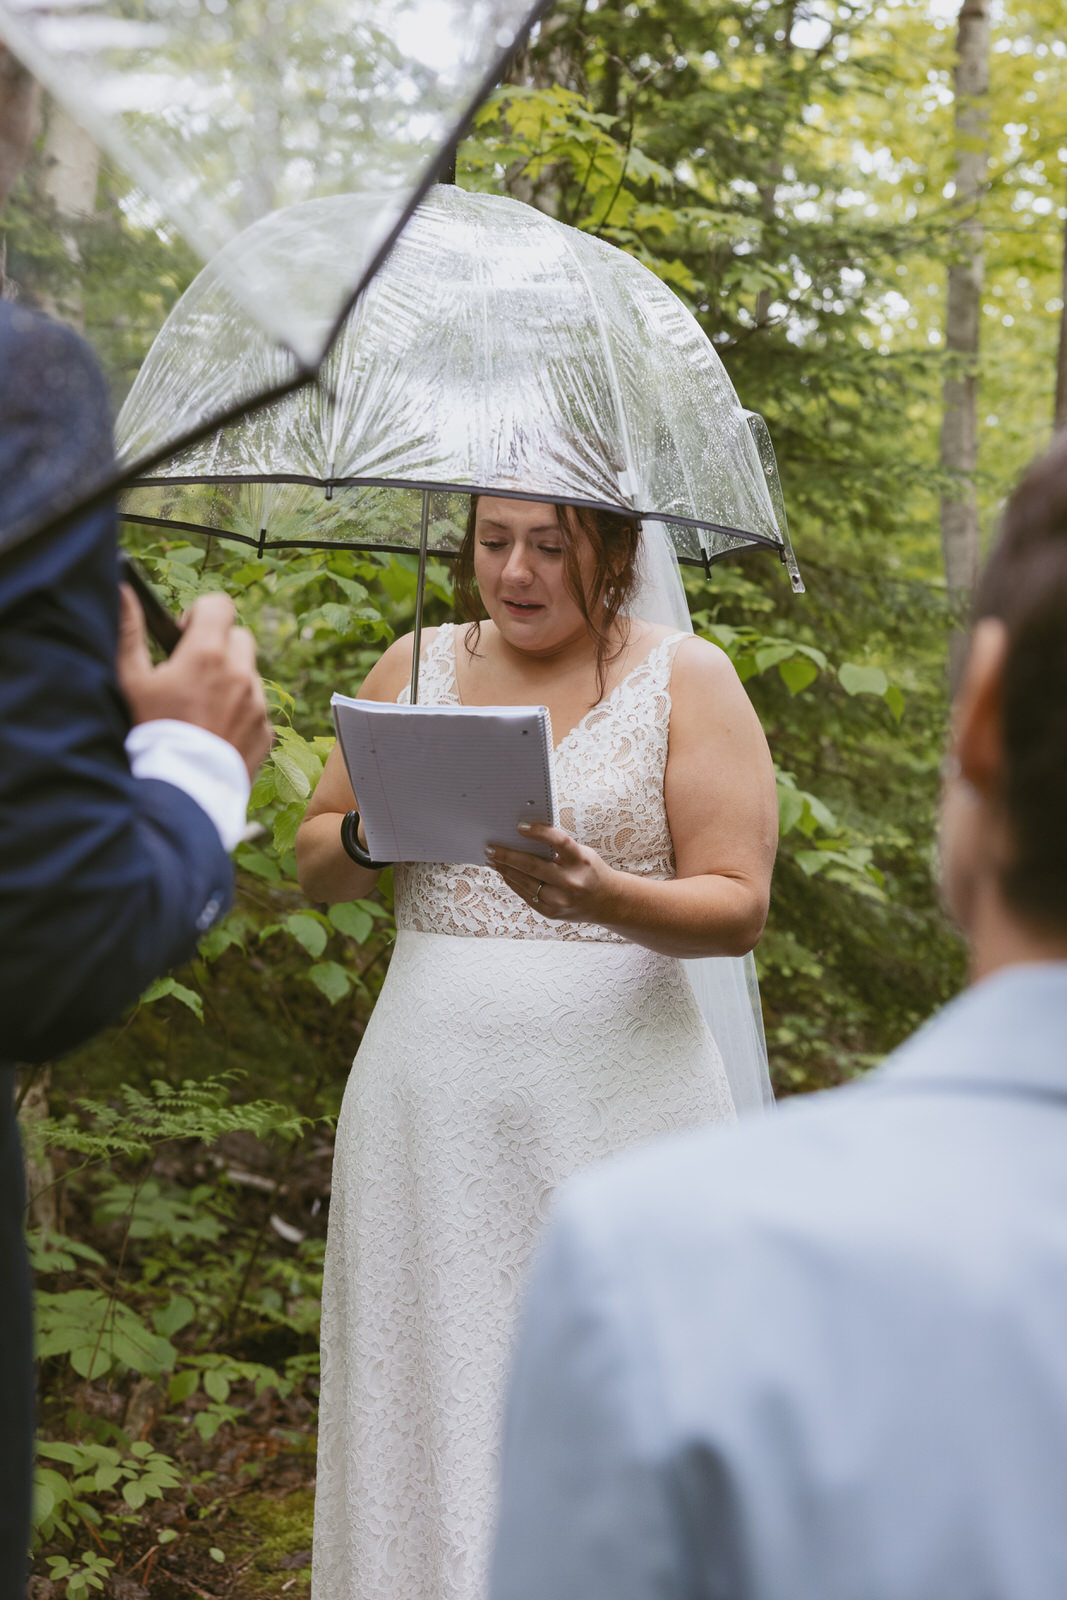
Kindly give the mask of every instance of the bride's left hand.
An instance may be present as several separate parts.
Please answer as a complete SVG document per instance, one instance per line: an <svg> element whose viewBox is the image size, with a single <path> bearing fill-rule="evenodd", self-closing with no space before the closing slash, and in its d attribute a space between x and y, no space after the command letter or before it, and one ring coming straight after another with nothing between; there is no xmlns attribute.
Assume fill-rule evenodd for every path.
<svg viewBox="0 0 1067 1600"><path fill-rule="evenodd" d="M620 876L595 851L580 844L562 829L544 824L519 824L519 831L527 840L547 844L554 852L553 860L499 845L486 848L486 863L498 871L510 888L540 914L553 920L602 923L609 917L614 898L615 880Z"/></svg>

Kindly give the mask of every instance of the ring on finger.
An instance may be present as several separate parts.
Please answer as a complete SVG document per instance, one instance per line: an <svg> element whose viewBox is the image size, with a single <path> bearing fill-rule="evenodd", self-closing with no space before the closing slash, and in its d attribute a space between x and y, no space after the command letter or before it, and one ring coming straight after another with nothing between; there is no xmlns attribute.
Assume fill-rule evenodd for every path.
<svg viewBox="0 0 1067 1600"><path fill-rule="evenodd" d="M540 900L541 894L544 887L543 882L539 883L536 891L530 901L531 906L537 906Z"/></svg>

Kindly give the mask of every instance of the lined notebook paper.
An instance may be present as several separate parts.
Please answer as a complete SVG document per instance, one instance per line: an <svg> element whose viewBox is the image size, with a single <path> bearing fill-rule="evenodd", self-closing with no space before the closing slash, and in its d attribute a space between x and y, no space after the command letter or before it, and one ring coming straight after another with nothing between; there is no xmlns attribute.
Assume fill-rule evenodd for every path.
<svg viewBox="0 0 1067 1600"><path fill-rule="evenodd" d="M372 856L375 860L483 864L486 843L504 844L548 857L549 848L526 842L515 831L519 821L558 823L553 774L551 723L546 707L496 707L410 706L355 699L335 693L331 700L336 729Z"/></svg>

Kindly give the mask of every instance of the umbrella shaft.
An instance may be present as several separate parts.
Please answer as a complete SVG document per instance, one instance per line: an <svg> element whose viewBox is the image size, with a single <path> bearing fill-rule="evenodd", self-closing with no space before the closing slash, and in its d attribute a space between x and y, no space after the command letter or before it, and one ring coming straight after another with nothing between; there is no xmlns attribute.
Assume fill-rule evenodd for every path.
<svg viewBox="0 0 1067 1600"><path fill-rule="evenodd" d="M410 689L410 704L417 704L420 656L429 528L429 490L422 490L422 497L418 571L414 628L412 670Z"/></svg>

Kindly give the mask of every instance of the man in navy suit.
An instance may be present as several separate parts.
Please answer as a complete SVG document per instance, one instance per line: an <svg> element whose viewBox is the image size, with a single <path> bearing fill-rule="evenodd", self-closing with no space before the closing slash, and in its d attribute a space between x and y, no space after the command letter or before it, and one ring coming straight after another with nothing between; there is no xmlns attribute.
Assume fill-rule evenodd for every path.
<svg viewBox="0 0 1067 1600"><path fill-rule="evenodd" d="M107 390L91 355L75 334L12 303L0 302L0 1063L0 1156L0 1596L13 1600L24 1592L28 1537L33 1385L29 1285L22 1237L23 1179L14 1115L12 1063L40 1061L70 1048L119 1015L155 976L192 955L197 940L228 907L233 892L228 853L241 835L251 778L269 747L270 735L251 635L234 627L231 602L219 594L198 601L171 661L152 667L136 602L124 591L120 634L114 509L111 505L40 534L31 531L108 472L112 451ZM0 207L21 165L35 118L35 86L0 43Z"/></svg>

